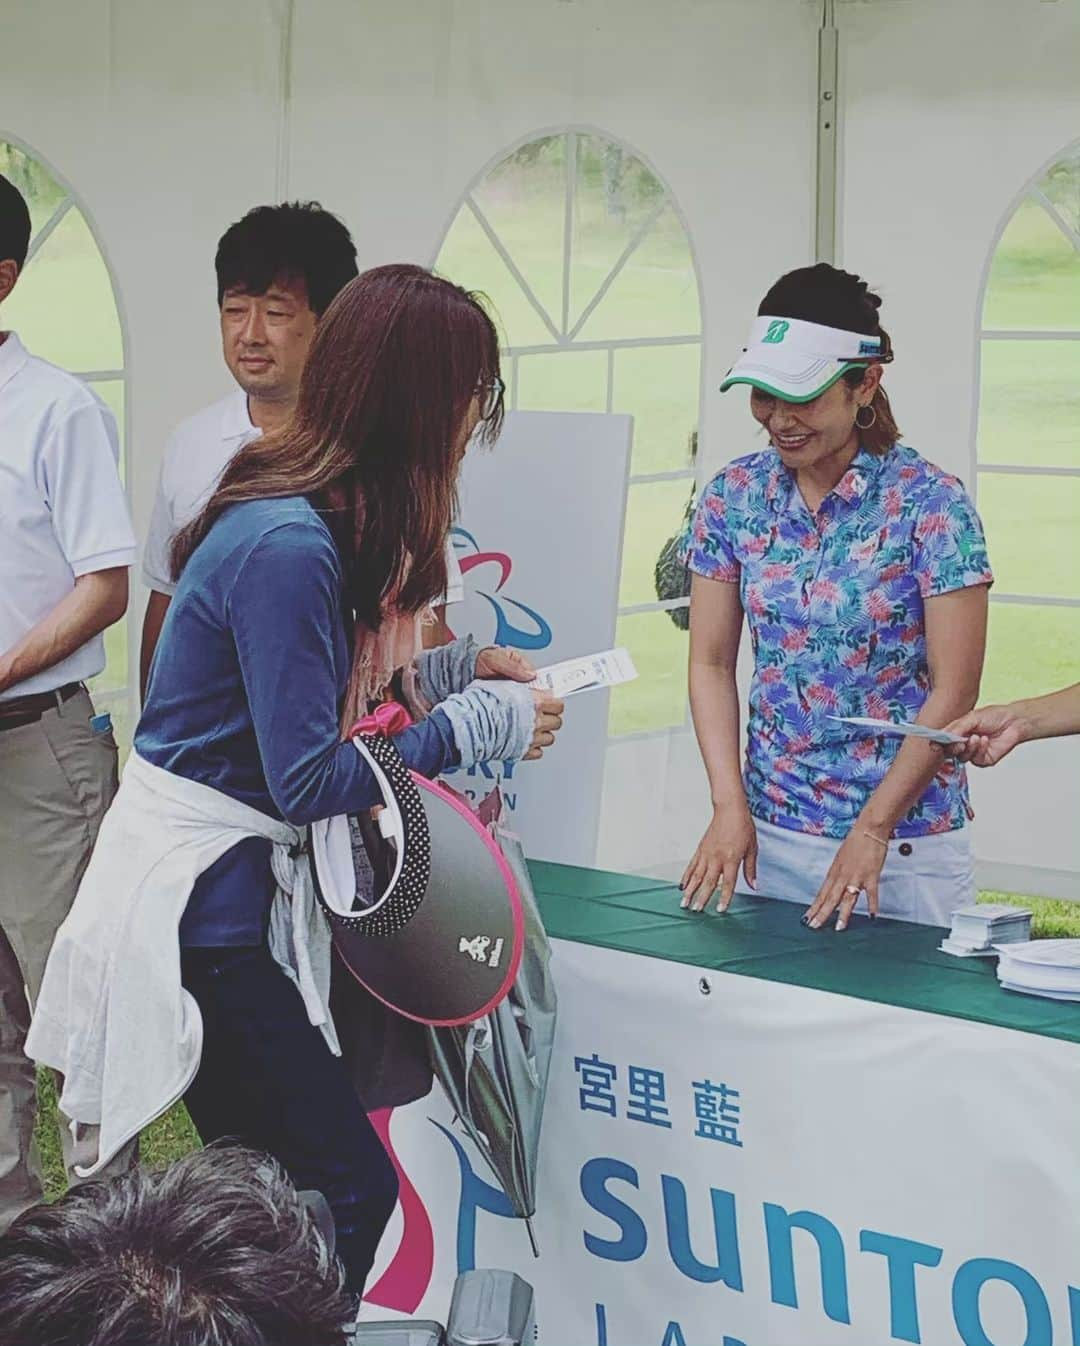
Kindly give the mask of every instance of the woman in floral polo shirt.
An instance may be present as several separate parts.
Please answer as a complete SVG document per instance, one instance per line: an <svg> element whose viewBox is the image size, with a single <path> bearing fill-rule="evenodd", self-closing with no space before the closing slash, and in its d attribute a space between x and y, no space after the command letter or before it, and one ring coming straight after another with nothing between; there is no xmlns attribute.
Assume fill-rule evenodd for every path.
<svg viewBox="0 0 1080 1346"><path fill-rule="evenodd" d="M764 297L749 345L721 387L749 384L751 413L769 436L769 447L724 467L703 493L687 554L694 579L691 604L690 691L694 720L712 791L714 816L683 877L683 906L700 912L719 887L719 909L725 911L742 875L749 890L810 905L803 923L844 929L854 908L932 924L948 924L950 911L975 897L967 822L971 815L964 769L928 742L865 733L833 718L857 716L942 727L974 706L983 663L990 568L979 518L961 483L902 443L880 378L893 349L877 315L881 300L857 277L822 264L785 275ZM736 658L745 614L754 653L745 771L740 775Z"/></svg>

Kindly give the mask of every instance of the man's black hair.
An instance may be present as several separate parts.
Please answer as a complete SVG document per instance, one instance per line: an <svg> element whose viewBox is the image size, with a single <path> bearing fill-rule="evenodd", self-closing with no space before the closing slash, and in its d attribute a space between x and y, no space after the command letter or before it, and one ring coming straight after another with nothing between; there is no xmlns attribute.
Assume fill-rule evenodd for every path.
<svg viewBox="0 0 1080 1346"><path fill-rule="evenodd" d="M298 202L255 207L227 230L219 242L215 260L219 307L226 292L234 289L253 295L263 295L276 282L304 282L311 310L320 317L338 292L358 274L355 246L345 225L317 202Z"/></svg>
<svg viewBox="0 0 1080 1346"><path fill-rule="evenodd" d="M29 246L31 227L30 213L25 199L16 187L4 176L0 174L0 261L14 260L21 270L25 262Z"/></svg>
<svg viewBox="0 0 1080 1346"><path fill-rule="evenodd" d="M332 1258L295 1190L268 1159L240 1149L209 1149L186 1156L161 1172L135 1171L111 1181L90 1182L71 1190L58 1203L32 1208L16 1220L0 1242L0 1346L341 1346L355 1310L338 1263Z"/></svg>

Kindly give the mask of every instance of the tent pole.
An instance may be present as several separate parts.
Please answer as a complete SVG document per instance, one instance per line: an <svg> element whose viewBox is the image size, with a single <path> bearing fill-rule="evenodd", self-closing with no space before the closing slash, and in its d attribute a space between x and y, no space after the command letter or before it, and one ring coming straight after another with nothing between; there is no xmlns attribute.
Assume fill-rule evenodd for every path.
<svg viewBox="0 0 1080 1346"><path fill-rule="evenodd" d="M290 152L292 63L295 0L283 0L279 17L280 35L279 60L279 99L277 141L277 159L275 173L275 198L277 202L284 202L288 193Z"/></svg>
<svg viewBox="0 0 1080 1346"><path fill-rule="evenodd" d="M818 57L817 122L817 165L815 233L815 259L820 262L836 263L837 202L838 32L835 20L835 0L823 0L822 18L819 34Z"/></svg>

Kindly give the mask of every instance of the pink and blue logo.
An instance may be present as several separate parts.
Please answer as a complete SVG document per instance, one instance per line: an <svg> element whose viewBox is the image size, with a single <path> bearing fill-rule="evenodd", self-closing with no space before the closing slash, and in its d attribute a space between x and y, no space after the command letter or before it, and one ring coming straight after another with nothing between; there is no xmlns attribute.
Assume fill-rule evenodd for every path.
<svg viewBox="0 0 1080 1346"><path fill-rule="evenodd" d="M370 1118L395 1168L399 1182L399 1201L403 1219L403 1231L398 1247L382 1275L364 1296L366 1303L408 1314L415 1313L423 1301L431 1282L434 1268L434 1231L430 1215L394 1148L389 1134L393 1108L371 1113ZM505 1193L476 1174L462 1144L444 1125L430 1119L450 1144L458 1161L461 1185L456 1234L456 1274L476 1269L477 1213L482 1212L506 1218L515 1218L515 1212Z"/></svg>
<svg viewBox="0 0 1080 1346"><path fill-rule="evenodd" d="M513 569L513 562L507 553L483 550L473 534L459 526L452 529L452 540L463 575L471 575L470 589L488 603L495 620L495 630L491 643L513 647L523 651L539 651L552 645L553 633L550 624L537 610L509 596L506 591Z"/></svg>

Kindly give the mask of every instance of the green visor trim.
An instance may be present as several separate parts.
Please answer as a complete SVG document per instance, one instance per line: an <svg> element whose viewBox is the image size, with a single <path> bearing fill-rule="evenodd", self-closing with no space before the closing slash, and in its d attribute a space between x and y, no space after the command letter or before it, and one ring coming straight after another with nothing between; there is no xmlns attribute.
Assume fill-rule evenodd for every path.
<svg viewBox="0 0 1080 1346"><path fill-rule="evenodd" d="M739 384L749 385L791 404L799 405L808 403L820 396L838 381L851 368L867 368L869 361L849 361L841 365L837 372L812 392L801 396L797 396L774 387L763 380L752 376L742 375L727 378L719 387L722 393Z"/></svg>

